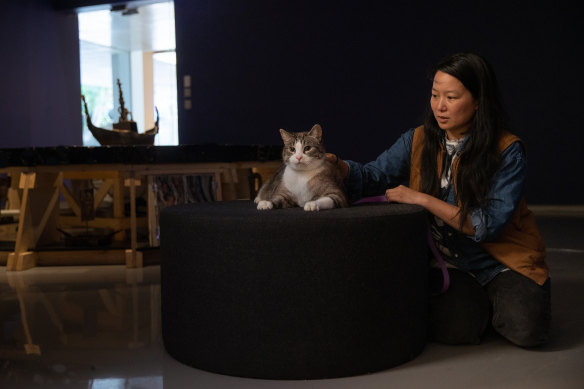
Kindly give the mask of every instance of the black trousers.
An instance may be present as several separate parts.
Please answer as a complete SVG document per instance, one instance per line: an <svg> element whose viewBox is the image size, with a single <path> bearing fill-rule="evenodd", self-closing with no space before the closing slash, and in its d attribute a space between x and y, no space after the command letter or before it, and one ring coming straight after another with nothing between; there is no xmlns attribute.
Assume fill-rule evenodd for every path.
<svg viewBox="0 0 584 389"><path fill-rule="evenodd" d="M470 274L454 269L449 269L450 279L450 288L444 294L430 297L429 336L432 341L448 344L479 344L489 326L511 342L522 347L536 347L548 341L551 316L551 282L549 278L542 287L532 280L512 270L499 273L487 286L482 286ZM442 282L442 276L439 270L433 268L430 273L430 285Z"/></svg>

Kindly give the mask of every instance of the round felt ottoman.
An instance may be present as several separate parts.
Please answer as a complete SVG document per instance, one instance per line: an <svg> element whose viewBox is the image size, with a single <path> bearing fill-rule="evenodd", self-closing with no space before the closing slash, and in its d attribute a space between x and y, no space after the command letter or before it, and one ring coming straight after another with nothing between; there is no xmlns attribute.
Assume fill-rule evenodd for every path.
<svg viewBox="0 0 584 389"><path fill-rule="evenodd" d="M252 201L232 201L166 207L160 214L161 247L162 333L165 349L176 360L199 369L227 375L271 379L313 379L349 376L384 370L413 359L420 353L426 343L427 311L427 255L425 211L421 207L401 204L364 204L348 208L311 212L298 208L258 211Z"/></svg>

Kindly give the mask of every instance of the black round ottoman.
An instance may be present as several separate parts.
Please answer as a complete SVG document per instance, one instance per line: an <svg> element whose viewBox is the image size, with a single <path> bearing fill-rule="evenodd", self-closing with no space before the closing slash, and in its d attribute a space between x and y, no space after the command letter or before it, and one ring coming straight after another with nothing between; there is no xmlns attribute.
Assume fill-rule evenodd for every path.
<svg viewBox="0 0 584 389"><path fill-rule="evenodd" d="M341 377L380 371L411 360L419 354L425 345L427 329L427 269L426 216L422 207L397 204L364 204L348 208L311 212L298 208L258 211L251 200L182 205L165 208L160 215L161 247L162 332L165 349L176 360L199 369L227 375L271 379L311 379Z"/></svg>

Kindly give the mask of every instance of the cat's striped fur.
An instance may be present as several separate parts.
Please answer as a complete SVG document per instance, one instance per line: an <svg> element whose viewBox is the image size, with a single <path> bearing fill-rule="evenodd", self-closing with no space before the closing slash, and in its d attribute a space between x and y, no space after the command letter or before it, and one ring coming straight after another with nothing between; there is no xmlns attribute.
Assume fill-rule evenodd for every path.
<svg viewBox="0 0 584 389"><path fill-rule="evenodd" d="M262 186L254 200L259 210L265 210L275 208L283 208L297 206L303 207L307 211L315 211L340 207L346 207L348 203L344 191L343 181L339 167L325 159L325 151L322 141L322 128L316 123L309 132L290 133L284 130L280 130L284 145L282 153L283 166Z"/></svg>

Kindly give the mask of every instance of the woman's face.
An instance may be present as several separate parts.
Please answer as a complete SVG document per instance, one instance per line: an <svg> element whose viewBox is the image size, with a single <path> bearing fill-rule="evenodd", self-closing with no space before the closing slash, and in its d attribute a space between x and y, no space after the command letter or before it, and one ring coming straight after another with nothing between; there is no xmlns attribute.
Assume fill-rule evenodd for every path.
<svg viewBox="0 0 584 389"><path fill-rule="evenodd" d="M431 108L440 128L446 132L449 139L458 139L464 137L469 127L474 114L478 107L478 103L462 83L456 78L444 72L438 71L434 77L431 99Z"/></svg>

